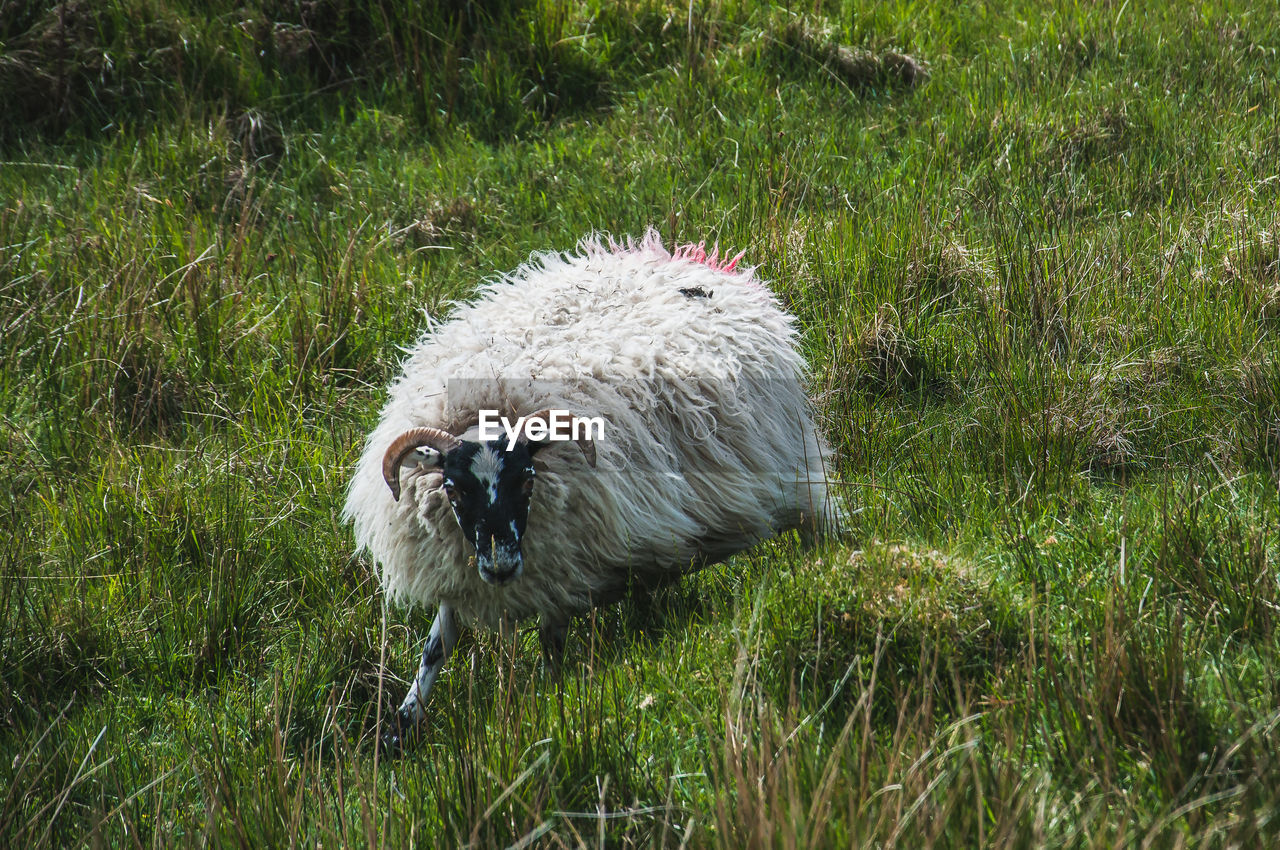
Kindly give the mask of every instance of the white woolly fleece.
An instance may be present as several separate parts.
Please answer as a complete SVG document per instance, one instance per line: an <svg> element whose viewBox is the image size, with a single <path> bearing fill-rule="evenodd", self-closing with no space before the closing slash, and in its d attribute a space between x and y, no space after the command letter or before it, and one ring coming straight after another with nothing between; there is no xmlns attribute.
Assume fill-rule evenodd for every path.
<svg viewBox="0 0 1280 850"><path fill-rule="evenodd" d="M400 602L451 605L464 622L496 628L504 616L517 619L537 614L556 623L620 596L632 584L650 585L730 556L786 528L819 529L832 518L825 473L830 451L815 427L802 383L806 372L792 320L749 270L690 245L669 252L652 229L639 242L584 238L575 254L542 253L506 276L482 286L472 302L459 306L450 320L429 330L409 354L355 471L343 516L354 525L356 543L375 558L386 593ZM433 426L459 435L477 423L480 408L495 408L511 418L551 407L606 420L606 439L597 443L597 467L591 468L573 442L546 448L536 458L537 480L523 544L524 575L506 586L490 586L478 573L435 471L405 467L401 500L395 502L381 474L382 456L395 437L415 426Z"/></svg>

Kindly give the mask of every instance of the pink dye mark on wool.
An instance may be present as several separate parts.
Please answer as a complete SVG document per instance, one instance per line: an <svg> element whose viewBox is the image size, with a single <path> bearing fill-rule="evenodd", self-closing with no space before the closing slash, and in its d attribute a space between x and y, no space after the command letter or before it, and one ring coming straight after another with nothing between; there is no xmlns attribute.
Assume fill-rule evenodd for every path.
<svg viewBox="0 0 1280 850"><path fill-rule="evenodd" d="M721 258L718 244L714 245L710 253L707 252L705 240L696 244L690 243L677 246L672 255L673 260L686 260L706 265L713 269L728 273L734 272L739 262L746 254L745 250L731 257L727 252Z"/></svg>
<svg viewBox="0 0 1280 850"><path fill-rule="evenodd" d="M715 270L739 276L745 285L760 287L759 282L755 279L752 267L739 268L739 263L746 254L745 250L735 255L720 255L718 243L714 245L708 254L706 242L679 244L672 252L666 248L657 230L650 226L639 239L629 238L619 242L607 236L607 250L617 253L646 254L665 261L686 261L699 263ZM599 241L582 243L588 252L601 250L603 246Z"/></svg>

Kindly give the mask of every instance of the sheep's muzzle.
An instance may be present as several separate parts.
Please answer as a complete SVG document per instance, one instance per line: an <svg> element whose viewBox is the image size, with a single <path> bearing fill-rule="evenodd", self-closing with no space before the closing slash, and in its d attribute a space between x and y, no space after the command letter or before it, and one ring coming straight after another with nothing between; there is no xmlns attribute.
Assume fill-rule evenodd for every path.
<svg viewBox="0 0 1280 850"><path fill-rule="evenodd" d="M480 576L489 584L500 586L513 581L523 573L523 558L518 546L491 541L487 551L477 551L476 562Z"/></svg>

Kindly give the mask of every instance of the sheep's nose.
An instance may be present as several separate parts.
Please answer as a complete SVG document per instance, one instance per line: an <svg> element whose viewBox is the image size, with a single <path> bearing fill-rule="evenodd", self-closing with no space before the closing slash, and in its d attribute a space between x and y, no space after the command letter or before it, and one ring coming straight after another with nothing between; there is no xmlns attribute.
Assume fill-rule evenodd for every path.
<svg viewBox="0 0 1280 850"><path fill-rule="evenodd" d="M485 556L477 557L477 565L481 577L490 584L501 585L514 580L522 573L523 561L518 545L501 544L491 536L489 552Z"/></svg>

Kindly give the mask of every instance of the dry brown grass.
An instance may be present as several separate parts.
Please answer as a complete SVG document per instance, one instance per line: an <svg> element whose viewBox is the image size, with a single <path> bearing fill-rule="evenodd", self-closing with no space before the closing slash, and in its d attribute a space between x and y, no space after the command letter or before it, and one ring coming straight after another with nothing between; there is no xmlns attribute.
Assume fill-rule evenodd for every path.
<svg viewBox="0 0 1280 850"><path fill-rule="evenodd" d="M805 19L792 17L774 29L770 35L774 43L797 56L818 64L827 72L854 90L882 88L913 88L928 80L928 71L920 61L908 54L889 49L875 50L839 43L830 30Z"/></svg>
<svg viewBox="0 0 1280 850"><path fill-rule="evenodd" d="M892 304L882 304L872 318L864 324L851 352L857 365L856 383L870 392L916 391L943 392L946 382L922 351L921 346L904 331L901 315Z"/></svg>
<svg viewBox="0 0 1280 850"><path fill-rule="evenodd" d="M905 291L922 309L971 302L982 304L997 299L1000 291L994 285L995 274L988 260L981 252L966 245L954 238L943 236L917 251L917 255L907 263Z"/></svg>
<svg viewBox="0 0 1280 850"><path fill-rule="evenodd" d="M1049 411L1049 425L1052 436L1078 448L1082 464L1094 472L1116 473L1128 469L1138 458L1130 417L1121 403L1108 397L1102 381L1090 381L1086 389L1069 395Z"/></svg>
<svg viewBox="0 0 1280 850"><path fill-rule="evenodd" d="M466 242L474 238L482 220L482 211L478 201L464 196L431 201L415 220L391 233L393 241L407 243L416 249L443 243Z"/></svg>
<svg viewBox="0 0 1280 850"><path fill-rule="evenodd" d="M1235 244L1222 258L1222 274L1225 279L1243 287L1246 308L1260 321L1269 322L1280 318L1280 225L1274 224L1266 228L1250 232L1246 229L1247 221L1241 221L1235 236Z"/></svg>

